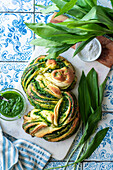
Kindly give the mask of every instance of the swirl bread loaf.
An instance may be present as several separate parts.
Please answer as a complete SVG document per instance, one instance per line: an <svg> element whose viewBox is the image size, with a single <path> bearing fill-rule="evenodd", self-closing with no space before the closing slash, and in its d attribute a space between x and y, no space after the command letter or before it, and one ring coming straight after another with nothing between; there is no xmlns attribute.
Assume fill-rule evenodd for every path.
<svg viewBox="0 0 113 170"><path fill-rule="evenodd" d="M70 62L69 62L64 58L60 56L55 59L46 59L45 56L40 56L31 62L25 70L22 76L21 81L24 90L30 102L35 108L26 115L24 117L23 129L32 136L41 137L49 141L55 142L56 141L61 141L75 133L79 126L80 120L80 116L79 112L78 105L76 98L70 91L74 86L76 82L75 70L74 69Z"/></svg>

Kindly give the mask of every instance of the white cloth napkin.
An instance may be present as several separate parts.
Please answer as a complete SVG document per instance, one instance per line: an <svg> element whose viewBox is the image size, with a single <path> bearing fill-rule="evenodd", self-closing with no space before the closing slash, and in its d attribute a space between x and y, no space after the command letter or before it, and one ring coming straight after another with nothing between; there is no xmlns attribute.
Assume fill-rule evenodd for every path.
<svg viewBox="0 0 113 170"><path fill-rule="evenodd" d="M0 170L42 170L50 158L51 154L49 152L35 144L29 141L22 139L14 140L16 141L12 142L9 140L4 136L3 135L1 127L0 128Z"/></svg>

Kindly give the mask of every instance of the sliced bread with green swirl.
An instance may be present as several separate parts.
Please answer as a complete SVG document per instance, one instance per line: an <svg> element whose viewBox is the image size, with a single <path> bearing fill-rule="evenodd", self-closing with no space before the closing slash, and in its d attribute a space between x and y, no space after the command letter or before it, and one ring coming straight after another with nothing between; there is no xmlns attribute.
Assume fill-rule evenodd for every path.
<svg viewBox="0 0 113 170"><path fill-rule="evenodd" d="M76 82L75 70L71 63L64 58L60 56L55 59L48 59L47 60L45 56L40 56L31 62L28 66L23 73L21 80L21 83L24 90L30 102L35 108L26 115L24 117L23 130L24 128L25 132L30 134L31 136L42 137L47 140L52 142L59 141L63 140L68 137L75 133L79 126L80 121L80 117L78 103L75 96L69 91L75 86Z"/></svg>

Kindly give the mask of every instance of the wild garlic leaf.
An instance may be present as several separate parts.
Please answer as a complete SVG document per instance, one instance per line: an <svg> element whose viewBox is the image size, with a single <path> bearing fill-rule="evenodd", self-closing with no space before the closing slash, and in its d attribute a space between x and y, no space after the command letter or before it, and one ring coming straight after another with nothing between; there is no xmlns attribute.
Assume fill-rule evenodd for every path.
<svg viewBox="0 0 113 170"><path fill-rule="evenodd" d="M99 97L98 88L98 77L97 73L94 69L93 67L87 75L87 79L88 87L91 98L91 105L94 111L95 110L97 110L95 109L99 106L98 95Z"/></svg>
<svg viewBox="0 0 113 170"><path fill-rule="evenodd" d="M77 5L76 4L73 8L68 11L67 10L67 14L68 14L78 19L84 18L82 17L86 14L86 10Z"/></svg>
<svg viewBox="0 0 113 170"><path fill-rule="evenodd" d="M73 19L71 22L71 18L70 20L67 20L64 22L58 24L65 24L65 22L69 28L75 28L76 27L85 25L90 24L96 24L101 23L97 20L89 20L85 21L77 20ZM66 23L66 22L67 22L68 23Z"/></svg>
<svg viewBox="0 0 113 170"><path fill-rule="evenodd" d="M106 134L109 129L110 128L105 128L103 129L98 132L97 133L89 145L86 151L76 162L77 163L81 162L85 159L89 158L91 155L96 149L100 144L104 138Z"/></svg>
<svg viewBox="0 0 113 170"><path fill-rule="evenodd" d="M94 24L88 24L77 27L82 30L87 31L90 33L91 32L94 34L92 35L99 35L100 33L100 36L103 32L103 34L106 33L110 33L111 31L110 30L106 28L101 28L103 27L97 24L93 23ZM95 33L96 33L97 34L95 34Z"/></svg>
<svg viewBox="0 0 113 170"><path fill-rule="evenodd" d="M85 1L88 5L92 7L96 5L97 5L97 0L85 0Z"/></svg>
<svg viewBox="0 0 113 170"><path fill-rule="evenodd" d="M46 5L42 5L38 4L40 5L36 4L34 5L37 6L41 8L48 9L46 8L50 7L50 5L44 6Z"/></svg>
<svg viewBox="0 0 113 170"><path fill-rule="evenodd" d="M60 9L60 10L55 17L56 17L65 13L71 9L72 9L72 7L76 4L77 0L70 0L70 1L66 3L62 9Z"/></svg>
<svg viewBox="0 0 113 170"><path fill-rule="evenodd" d="M67 14L74 16L76 18L77 18L81 19L86 13L86 12L85 8L83 8L77 5L74 5L76 6L72 6L74 7L68 11L67 10ZM67 1L68 3L69 1L64 0L66 1L62 0L52 0L52 2L56 4L56 5L59 9L60 10L63 8Z"/></svg>
<svg viewBox="0 0 113 170"><path fill-rule="evenodd" d="M64 34L65 32L66 31L61 31L49 26L50 25L48 25L41 23L25 23L26 25L38 35L43 38L48 38L49 40L50 36L51 36L51 37L58 34Z"/></svg>
<svg viewBox="0 0 113 170"><path fill-rule="evenodd" d="M52 47L47 51L49 54L54 53L60 54L64 52L64 51L69 49L72 45L69 44L69 45L64 44L60 46L57 46L57 49L56 47Z"/></svg>
<svg viewBox="0 0 113 170"><path fill-rule="evenodd" d="M111 1L112 9L113 7L113 0L109 0Z"/></svg>
<svg viewBox="0 0 113 170"><path fill-rule="evenodd" d="M87 122L84 132L82 136L79 144L81 145L82 144L90 138L90 137L94 132L97 127L99 121L101 120L102 116L102 106L101 105L98 107L97 108L94 112L94 113L90 115L87 121Z"/></svg>
<svg viewBox="0 0 113 170"><path fill-rule="evenodd" d="M77 48L74 53L73 57L81 51L93 38L94 40L94 37L89 38L88 40L81 42L81 43Z"/></svg>
<svg viewBox="0 0 113 170"><path fill-rule="evenodd" d="M85 126L86 124L91 111L91 101L89 92L88 87L87 81L85 75L83 71L82 74L79 84L78 93L78 97L79 107L81 115L81 118L84 124Z"/></svg>
<svg viewBox="0 0 113 170"><path fill-rule="evenodd" d="M105 8L101 6L94 6L82 19L82 21L85 21L94 19L99 21L103 24L107 26L109 29L113 29L113 23L109 16L106 14L106 8Z"/></svg>
<svg viewBox="0 0 113 170"><path fill-rule="evenodd" d="M49 5L48 8L46 8L42 10L39 11L44 14L45 14L57 11L59 10L57 6L54 4L53 5Z"/></svg>
<svg viewBox="0 0 113 170"><path fill-rule="evenodd" d="M55 28L59 30L63 30L70 34L71 36L72 34L77 36L82 35L84 35L91 36L92 32L90 35L89 34L87 30L86 31L81 29L80 27L76 27L71 29L71 28L68 27L68 23L67 25L65 24L66 25L62 24L58 23L58 24L49 23L48 25L50 25L50 26Z"/></svg>
<svg viewBox="0 0 113 170"><path fill-rule="evenodd" d="M36 34L44 39L46 39L57 42L64 44L62 43L69 44L74 44L80 41L86 41L92 34L82 35L80 37L80 35L68 33L67 31L63 30L59 30L55 28L49 26L49 25L34 23L26 23L27 26L36 33Z"/></svg>
<svg viewBox="0 0 113 170"><path fill-rule="evenodd" d="M78 0L76 4L81 7L85 9L86 12L87 10L87 12L91 9L92 5L91 6L92 2L91 1L93 0ZM88 1L89 1L89 2L88 3Z"/></svg>
<svg viewBox="0 0 113 170"><path fill-rule="evenodd" d="M107 81L107 78L106 78L103 83L99 86L99 105L102 103L104 90L105 90L105 86Z"/></svg>
<svg viewBox="0 0 113 170"><path fill-rule="evenodd" d="M34 39L29 43L37 46L44 46L50 48L48 47L59 46L63 44L58 42L57 42L49 40L48 40L41 38L37 38L39 39Z"/></svg>
<svg viewBox="0 0 113 170"><path fill-rule="evenodd" d="M77 28L77 27L73 29L71 29L67 26L69 25L64 24L66 25L62 24L58 23L58 24L49 23L48 25L55 28L59 30L63 30L67 32L68 33L73 34L74 33L76 35L87 35L85 34L89 35L88 34L87 30L86 32L83 30L79 28L81 27Z"/></svg>
<svg viewBox="0 0 113 170"><path fill-rule="evenodd" d="M45 59L54 59L58 57L59 55L59 53L51 53L47 55Z"/></svg>
<svg viewBox="0 0 113 170"><path fill-rule="evenodd" d="M51 0L55 5L56 3L56 5L59 9L59 10L63 8L66 3L65 1L61 0Z"/></svg>

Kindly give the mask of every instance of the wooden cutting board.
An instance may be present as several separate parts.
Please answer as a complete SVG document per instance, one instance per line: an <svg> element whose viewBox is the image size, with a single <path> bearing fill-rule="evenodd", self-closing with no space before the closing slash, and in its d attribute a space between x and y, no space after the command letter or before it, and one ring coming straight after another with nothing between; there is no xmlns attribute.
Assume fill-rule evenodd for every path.
<svg viewBox="0 0 113 170"><path fill-rule="evenodd" d="M67 59L72 63L76 70L76 74L78 79L76 86L73 90L73 92L77 97L78 89L78 83L83 69L86 74L93 66L98 73L99 77L99 84L103 82L103 81L106 77L113 63L113 42L110 40L102 36L100 37L98 37L98 38L102 45L102 53L100 57L97 61L91 62L85 62L79 59L79 57L77 56L73 58L72 58L74 51L75 46L74 46L64 53L62 54L61 55ZM4 131L9 134L19 139L20 138L26 139L31 141L41 146L50 152L55 159L60 160L64 159L75 137L75 135L74 135L68 139L65 140L60 142L48 142L43 139L38 138L34 137L35 138L31 137L28 133L27 135L22 128L23 119L19 119L19 120L11 122L8 122L1 120L1 125ZM42 55L46 54L47 49L46 49L43 47L37 47L34 52L31 58L31 60L32 60L40 55ZM53 17L51 20L51 22L61 22L67 18L65 16L61 16L54 19ZM26 99L28 106L26 113L34 107L32 106L31 106L27 99ZM16 88L23 92L24 93L21 86L21 85Z"/></svg>

